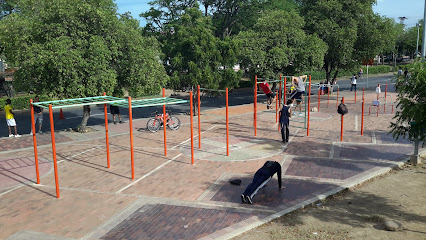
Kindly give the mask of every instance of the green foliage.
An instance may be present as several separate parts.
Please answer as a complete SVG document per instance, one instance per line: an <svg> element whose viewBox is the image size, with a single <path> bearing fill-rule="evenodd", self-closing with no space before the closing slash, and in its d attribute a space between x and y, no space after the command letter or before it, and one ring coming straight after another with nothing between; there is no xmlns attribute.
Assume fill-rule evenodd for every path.
<svg viewBox="0 0 426 240"><path fill-rule="evenodd" d="M211 20L207 17L203 17L201 11L196 7L187 10L182 16L179 21L172 25L175 33L170 35L164 42L165 66L168 73L171 77L171 87L174 89L179 89L183 87L200 85L203 87L211 89L218 89L231 88L236 85L241 76L241 72L234 72L232 67L236 61L235 54L237 47L235 42L229 39L221 40L214 36L211 26Z"/></svg>
<svg viewBox="0 0 426 240"><path fill-rule="evenodd" d="M261 76L267 78L274 78L280 72L286 75L290 75L310 70L317 69L323 64L323 58L328 46L315 35L306 35L303 29L304 21L296 12L272 11L257 20L253 30L242 32L236 37L241 46L241 64L244 68L248 68L251 74Z"/></svg>
<svg viewBox="0 0 426 240"><path fill-rule="evenodd" d="M34 99L36 95L35 94L31 94L29 95L17 96L13 98L11 98L12 103L12 107L14 110L17 109L29 109L30 101L30 99ZM39 95L40 101L48 101L55 100L55 99L47 95ZM0 99L0 107L3 111L5 104L6 106L6 99L8 99L8 97L3 97L1 98Z"/></svg>
<svg viewBox="0 0 426 240"><path fill-rule="evenodd" d="M417 23L421 25L418 29L416 26L412 27L409 28L404 31L401 31L399 35L396 43L398 48L399 55L407 55L411 56L416 52L417 42L417 36L419 36L419 41L418 50L421 51L422 42L423 36L422 31L423 33L423 20L421 20Z"/></svg>
<svg viewBox="0 0 426 240"><path fill-rule="evenodd" d="M121 90L124 86L133 94L143 94L161 90L160 86L167 80L162 65L157 63L159 52L156 41L152 39L144 39L135 27L134 21L128 18L120 21L117 17L115 4L110 0L46 0L35 3L31 0L21 0L17 2L21 11L10 14L3 20L0 26L0 45L4 46L4 54L8 62L16 62L19 68L14 77L17 90L31 91L61 98L72 98L102 95L104 91L108 94L122 95Z"/></svg>
<svg viewBox="0 0 426 240"><path fill-rule="evenodd" d="M391 124L391 131L395 139L401 137L406 138L412 141L417 139L425 145L426 139L426 63L417 62L408 69L411 74L409 79L402 77L404 76L399 77L396 83L396 87L398 92L398 99L397 110L394 118L396 122Z"/></svg>
<svg viewBox="0 0 426 240"><path fill-rule="evenodd" d="M368 71L369 74L373 74L388 73L394 70L392 66L383 65L379 65L377 66L369 66ZM363 73L366 74L367 72L367 67L363 66L362 65ZM355 70L353 73L359 72Z"/></svg>

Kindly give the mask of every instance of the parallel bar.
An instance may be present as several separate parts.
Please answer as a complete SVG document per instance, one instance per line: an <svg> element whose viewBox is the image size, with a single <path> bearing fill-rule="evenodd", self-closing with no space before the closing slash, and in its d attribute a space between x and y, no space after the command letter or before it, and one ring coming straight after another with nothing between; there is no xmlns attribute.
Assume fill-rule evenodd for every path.
<svg viewBox="0 0 426 240"><path fill-rule="evenodd" d="M34 118L34 110L33 101L34 100L30 99L31 113L31 124L33 139L34 152L35 160L36 176L37 180L37 184L40 184L39 167L38 156L37 149L36 132Z"/></svg>
<svg viewBox="0 0 426 240"><path fill-rule="evenodd" d="M254 136L257 136L257 121L256 123L257 119L257 84L254 84L255 85L254 90ZM255 76L255 83L257 82L257 76Z"/></svg>
<svg viewBox="0 0 426 240"><path fill-rule="evenodd" d="M49 105L49 115L50 121L51 135L52 149L53 159L54 169L55 181L56 191L56 195L58 199L60 198L60 194L58 176L57 160L56 151L56 147L55 140L54 129L53 112L52 105Z"/></svg>
<svg viewBox="0 0 426 240"><path fill-rule="evenodd" d="M307 128L307 136L309 136L310 124L310 104L311 88L311 74L309 77L309 89L308 93L309 91L308 96L308 113ZM306 112L306 109L305 110Z"/></svg>
<svg viewBox="0 0 426 240"><path fill-rule="evenodd" d="M223 92L226 92L226 90L222 90L212 89L203 88L199 88L200 90L207 91Z"/></svg>
<svg viewBox="0 0 426 240"><path fill-rule="evenodd" d="M167 146L166 129L167 124L166 111L166 105L163 105L163 123L164 139L164 153L166 157L167 155ZM163 97L164 99L165 97L165 88L162 89ZM191 113L192 115L192 112Z"/></svg>
<svg viewBox="0 0 426 240"><path fill-rule="evenodd" d="M344 124L343 126L344 119L344 116L345 115L341 114L341 135L340 140L342 143L343 139L343 128ZM342 102L344 105L344 97L342 97Z"/></svg>
<svg viewBox="0 0 426 240"><path fill-rule="evenodd" d="M134 150L133 133L132 116L132 103L130 95L128 98L129 120L130 136L131 158L131 175L132 173L131 179L133 180L135 179L134 162Z"/></svg>
<svg viewBox="0 0 426 240"><path fill-rule="evenodd" d="M228 88L226 88L226 134L227 150L227 156L229 156L229 118L228 109L229 111L228 106Z"/></svg>
<svg viewBox="0 0 426 240"><path fill-rule="evenodd" d="M362 109L361 124L361 135L363 135L364 119L364 101L365 103L364 94L364 88L363 88L362 103Z"/></svg>
<svg viewBox="0 0 426 240"><path fill-rule="evenodd" d="M193 143L194 145L193 140L193 103L192 94L193 94L191 90L190 92L190 118L191 134L191 163L193 166L194 162L194 150Z"/></svg>
<svg viewBox="0 0 426 240"><path fill-rule="evenodd" d="M198 135L199 145L199 149L201 149L201 128L200 111L201 111L200 106L200 85L197 86L197 91L198 107Z"/></svg>
<svg viewBox="0 0 426 240"><path fill-rule="evenodd" d="M104 104L104 109L105 125L106 142L107 159L107 168L110 168L110 154L109 147L108 124L107 106L107 104ZM106 94L104 91L104 96L106 96Z"/></svg>

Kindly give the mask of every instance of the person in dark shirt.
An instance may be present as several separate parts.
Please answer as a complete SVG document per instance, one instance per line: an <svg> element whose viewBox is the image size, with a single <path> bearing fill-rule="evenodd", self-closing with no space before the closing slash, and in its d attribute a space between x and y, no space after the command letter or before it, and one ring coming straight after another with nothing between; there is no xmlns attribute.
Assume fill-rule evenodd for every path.
<svg viewBox="0 0 426 240"><path fill-rule="evenodd" d="M282 106L280 112L280 119L281 129L282 141L283 143L287 143L289 140L289 118L291 118L292 114L291 106L292 102L292 100L290 99L288 99L285 105Z"/></svg>
<svg viewBox="0 0 426 240"><path fill-rule="evenodd" d="M274 161L268 161L256 172L252 181L246 188L244 192L241 196L242 203L247 203L252 204L253 202L252 200L255 195L258 191L260 189L265 186L268 181L272 178L275 173L277 173L279 188L280 189L282 188L281 171L281 166L278 162Z"/></svg>
<svg viewBox="0 0 426 240"><path fill-rule="evenodd" d="M116 119L115 115L118 115L119 123L122 123L120 111L118 106L110 105L110 113L112 114L113 118L113 123L116 124Z"/></svg>

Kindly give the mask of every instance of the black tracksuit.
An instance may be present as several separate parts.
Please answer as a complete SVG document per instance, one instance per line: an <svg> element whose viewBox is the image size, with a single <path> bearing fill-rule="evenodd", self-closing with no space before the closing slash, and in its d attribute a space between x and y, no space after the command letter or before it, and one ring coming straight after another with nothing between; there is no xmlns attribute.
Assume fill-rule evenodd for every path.
<svg viewBox="0 0 426 240"><path fill-rule="evenodd" d="M243 195L248 196L251 198L255 197L254 196L258 191L260 189L270 180L275 173L277 173L278 178L279 188L281 189L282 182L281 177L281 166L278 162L274 161L267 161L255 174L252 183L249 184L245 190L243 194Z"/></svg>

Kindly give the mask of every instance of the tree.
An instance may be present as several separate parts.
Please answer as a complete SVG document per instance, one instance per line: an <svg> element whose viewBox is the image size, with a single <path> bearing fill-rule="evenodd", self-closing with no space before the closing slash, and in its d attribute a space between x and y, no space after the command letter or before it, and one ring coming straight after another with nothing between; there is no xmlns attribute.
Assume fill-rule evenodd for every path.
<svg viewBox="0 0 426 240"><path fill-rule="evenodd" d="M381 35L377 17L372 16L372 6L376 0L299 0L302 15L305 17L306 25L305 29L309 34L317 33L320 38L328 44L328 50L324 58L324 68L326 72L326 77L329 81L334 70L334 78L337 76L339 69L352 69L360 65L362 59L369 59L380 53L380 42L374 41ZM372 36L367 36L364 34L375 34Z"/></svg>
<svg viewBox="0 0 426 240"><path fill-rule="evenodd" d="M398 37L397 44L399 47L398 49L401 54L412 56L410 55L415 55L417 44L417 36L418 31L416 26L409 28L404 31L402 31ZM421 20L417 23L420 24L419 31L419 44L418 49L421 50L422 41L423 35L422 33L423 29L423 20Z"/></svg>
<svg viewBox="0 0 426 240"><path fill-rule="evenodd" d="M303 71L315 69L322 66L324 55L327 50L326 44L315 35L306 35L303 29L304 21L296 12L272 11L259 18L252 30L242 32L235 38L240 42L241 48L241 55L240 53L241 64L244 68L248 68L251 74L271 78L275 77L278 72L289 74L299 73Z"/></svg>
<svg viewBox="0 0 426 240"><path fill-rule="evenodd" d="M101 95L105 92L110 95L119 94L122 87L127 87L132 94L154 92L159 92L162 86L167 79L163 67L158 60L159 52L154 39L144 39L135 27L135 23L123 17L120 22L117 17L115 4L110 0L47 0L41 1L21 0L17 4L21 10L9 15L0 22L0 45L4 46L4 54L7 61L16 62L19 67L15 74L14 80L19 89L48 95L60 98L75 98ZM90 113L90 106L85 106L80 130L84 132Z"/></svg>
<svg viewBox="0 0 426 240"><path fill-rule="evenodd" d="M171 76L171 86L175 89L180 89L183 87L200 85L205 88L216 89L232 88L237 85L241 76L241 72L235 72L232 67L236 62L236 43L230 39L221 40L215 37L211 26L211 22L209 18L203 16L198 6L187 10L177 22L172 25L175 31L171 36L165 40L163 50L165 55L164 64L168 74Z"/></svg>
<svg viewBox="0 0 426 240"><path fill-rule="evenodd" d="M397 110L394 118L397 122L391 123L391 131L395 139L402 137L415 142L418 149L418 142L423 142L423 146L426 142L426 63L416 62L409 70L411 74L409 79L402 77L404 76L399 77L396 83L396 87L398 92L398 99Z"/></svg>

